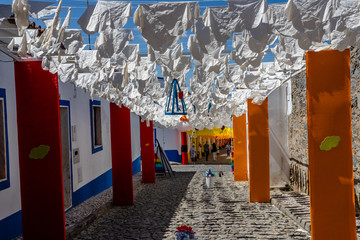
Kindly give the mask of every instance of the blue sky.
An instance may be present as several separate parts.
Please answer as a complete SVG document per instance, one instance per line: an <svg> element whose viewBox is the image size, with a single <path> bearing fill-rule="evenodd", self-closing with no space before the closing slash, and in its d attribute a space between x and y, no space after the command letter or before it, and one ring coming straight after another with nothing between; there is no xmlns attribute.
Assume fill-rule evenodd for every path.
<svg viewBox="0 0 360 240"><path fill-rule="evenodd" d="M81 28L77 23L77 21L82 14L86 10L87 0L63 0L63 7L72 7L72 12L70 26L69 28ZM124 28L133 29L134 39L131 43L140 45L140 53L147 53L147 47L146 43L143 39L140 32L136 30L137 26L133 22L132 17L124 27ZM202 14L207 6L227 6L227 1L203 0L198 0ZM132 4L132 8L133 12L137 9L138 5L144 3L156 3L162 1L155 1L143 0L141 1L130 1ZM182 37L179 41L183 43L184 51L188 51L187 46L187 37ZM263 60L265 62L273 61L275 59L271 53L268 53ZM288 0L268 0L268 4L277 3L284 3ZM93 45L98 34L90 35L90 44ZM66 17L67 11L66 9L62 9L60 16L63 20ZM1 0L1 4L12 4L12 0ZM231 50L232 38L230 38L227 45L227 49ZM88 0L90 5L95 5L98 0ZM88 45L88 36L83 33L84 41ZM189 78L192 76L192 68L186 77ZM167 2L180 2L177 0L167 0ZM187 36L193 33L189 30L187 33ZM39 24L44 25L41 21L35 21ZM52 0L48 2L54 2L55 5L57 5L56 1ZM39 1L37 0L31 0L34 1Z"/></svg>

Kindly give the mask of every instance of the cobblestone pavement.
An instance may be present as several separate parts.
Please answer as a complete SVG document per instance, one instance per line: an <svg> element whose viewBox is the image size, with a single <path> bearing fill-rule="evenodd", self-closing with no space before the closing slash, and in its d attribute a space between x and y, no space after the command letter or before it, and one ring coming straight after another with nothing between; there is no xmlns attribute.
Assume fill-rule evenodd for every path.
<svg viewBox="0 0 360 240"><path fill-rule="evenodd" d="M305 229L309 232L311 231L310 222L310 197L306 194L302 193L292 192L277 191L271 193L272 203L288 216L298 223ZM357 238L360 239L360 216L356 217L357 234Z"/></svg>
<svg viewBox="0 0 360 240"><path fill-rule="evenodd" d="M284 213L295 221L299 224L305 229L310 232L311 231L310 222L310 200L308 195L295 192L274 191L276 192L271 192L271 198L273 199L270 201Z"/></svg>
<svg viewBox="0 0 360 240"><path fill-rule="evenodd" d="M111 187L106 190L89 199L74 207L65 212L65 217L66 239L73 239L73 237L77 235L90 224L96 220L100 216L109 209L112 208L112 200L113 196L112 187ZM134 192L137 192L141 185L142 174L140 172L133 176L133 184ZM22 236L18 237L13 240L22 240L23 238Z"/></svg>
<svg viewBox="0 0 360 240"><path fill-rule="evenodd" d="M135 205L130 207L112 207L79 234L75 239L169 239L173 240L176 227L185 224L192 226L199 240L224 239L228 240L237 239L309 239L309 234L292 220L269 203L248 203L248 187L247 183L234 182L229 165L224 165L221 169L226 174L221 177L217 175L214 179L214 188L210 189L205 188L204 172L210 168L214 171L220 171L219 166L203 165L189 165L187 166L172 166L176 172L176 178L164 177L157 177L156 184L141 185L135 193Z"/></svg>
<svg viewBox="0 0 360 240"><path fill-rule="evenodd" d="M66 238L69 239L78 234L89 224L91 223L105 212L112 207L112 201L113 195L112 186L110 188L91 198L79 205L73 208L66 212L65 224L67 236ZM141 185L141 181L142 177L141 172L140 172L133 176L133 188L135 193Z"/></svg>

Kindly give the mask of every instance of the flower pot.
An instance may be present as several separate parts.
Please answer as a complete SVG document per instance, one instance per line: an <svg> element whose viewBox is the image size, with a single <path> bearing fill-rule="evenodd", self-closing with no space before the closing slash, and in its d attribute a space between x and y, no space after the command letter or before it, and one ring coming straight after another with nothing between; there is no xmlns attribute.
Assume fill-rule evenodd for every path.
<svg viewBox="0 0 360 240"><path fill-rule="evenodd" d="M189 240L197 240L197 238L195 238L195 235L189 235Z"/></svg>
<svg viewBox="0 0 360 240"><path fill-rule="evenodd" d="M206 187L208 188L212 188L213 186L213 181L212 177L205 177L206 179Z"/></svg>
<svg viewBox="0 0 360 240"><path fill-rule="evenodd" d="M199 238L195 238L195 235L181 234L176 234L175 239L176 240L196 240Z"/></svg>
<svg viewBox="0 0 360 240"><path fill-rule="evenodd" d="M176 234L175 239L178 240L189 240L189 235L187 234L182 233L180 234Z"/></svg>

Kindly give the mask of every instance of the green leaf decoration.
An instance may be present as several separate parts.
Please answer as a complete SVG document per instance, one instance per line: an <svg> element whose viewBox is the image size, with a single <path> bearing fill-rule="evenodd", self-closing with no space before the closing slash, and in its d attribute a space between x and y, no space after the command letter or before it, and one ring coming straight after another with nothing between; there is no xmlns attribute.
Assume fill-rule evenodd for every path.
<svg viewBox="0 0 360 240"><path fill-rule="evenodd" d="M29 156L30 159L41 159L45 158L45 157L48 153L50 150L50 146L46 145L40 145L40 146L33 148L30 153Z"/></svg>
<svg viewBox="0 0 360 240"><path fill-rule="evenodd" d="M324 139L321 144L320 146L320 150L325 151L329 151L333 148L337 147L341 139L339 136L329 136L325 138Z"/></svg>

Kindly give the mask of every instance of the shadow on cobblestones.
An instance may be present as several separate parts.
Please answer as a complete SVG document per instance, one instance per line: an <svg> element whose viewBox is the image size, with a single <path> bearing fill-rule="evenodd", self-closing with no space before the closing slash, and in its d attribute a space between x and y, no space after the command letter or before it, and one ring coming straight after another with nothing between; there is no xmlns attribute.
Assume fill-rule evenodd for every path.
<svg viewBox="0 0 360 240"><path fill-rule="evenodd" d="M73 239L163 239L164 235L168 228L170 222L178 206L185 195L189 184L195 173L196 172L176 172L175 178L163 177L157 177L156 184L151 184L141 185L134 194L135 202L134 206L126 207L113 207L107 212L76 237Z"/></svg>
<svg viewBox="0 0 360 240"><path fill-rule="evenodd" d="M216 175L214 179L214 187L209 189L205 188L205 181L204 172L210 168L216 172L220 171L220 166L196 165L189 165L185 166L173 166L176 173L176 178L158 177L156 184L142 185L135 193L135 205L131 207L113 207L90 225L74 239L139 239L174 240L176 228L184 224L191 226L197 232L196 236L201 240L261 239L309 239L309 234L301 228L292 220L269 203L249 203L249 187L247 182L233 182L233 175L230 171L231 166L223 166L224 176L220 177Z"/></svg>

